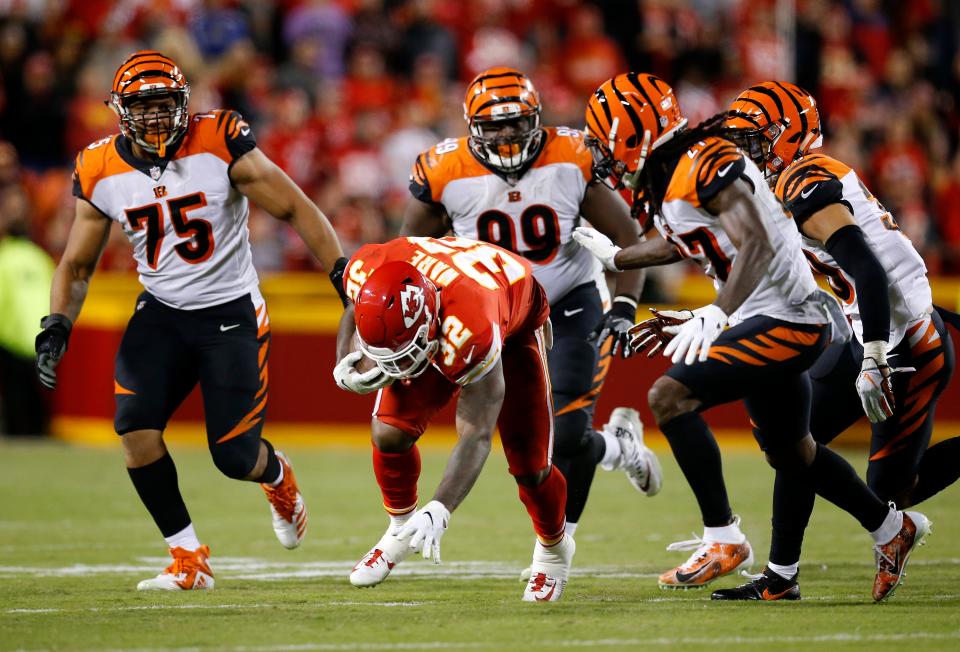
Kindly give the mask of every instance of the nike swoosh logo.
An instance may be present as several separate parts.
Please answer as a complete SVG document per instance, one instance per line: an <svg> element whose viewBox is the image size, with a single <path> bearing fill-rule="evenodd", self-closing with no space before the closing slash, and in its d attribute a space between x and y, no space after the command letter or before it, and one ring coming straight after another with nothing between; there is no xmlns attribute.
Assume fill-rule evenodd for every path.
<svg viewBox="0 0 960 652"><path fill-rule="evenodd" d="M467 364L469 364L472 358L475 349L475 345L473 346L472 346L467 356L465 356L464 361Z"/></svg>
<svg viewBox="0 0 960 652"><path fill-rule="evenodd" d="M235 324L227 326L222 324L220 326L220 330L221 332L225 332L231 330L240 326L239 322L238 324Z"/></svg>
<svg viewBox="0 0 960 652"><path fill-rule="evenodd" d="M716 564L711 562L710 564L706 564L695 571L691 573L682 573L679 569L676 573L676 579L682 583L687 583L701 575L704 571L713 569Z"/></svg>
<svg viewBox="0 0 960 652"><path fill-rule="evenodd" d="M579 308L571 310L566 310L566 308L563 312L564 316L569 317L578 313L582 312L585 308Z"/></svg>
<svg viewBox="0 0 960 652"><path fill-rule="evenodd" d="M246 127L240 130L240 134L243 136L247 136L250 132L250 128Z"/></svg>
<svg viewBox="0 0 960 652"><path fill-rule="evenodd" d="M734 162L731 162L726 166L718 171L717 174L718 177L723 177L727 174L734 164Z"/></svg>
<svg viewBox="0 0 960 652"><path fill-rule="evenodd" d="M813 191L818 187L819 183L816 183L807 190L800 193L801 198L804 199L808 198Z"/></svg>
<svg viewBox="0 0 960 652"><path fill-rule="evenodd" d="M793 587L790 587L785 590L781 592L775 594L771 594L767 588L764 589L761 596L763 600L777 600L781 598L791 591Z"/></svg>
<svg viewBox="0 0 960 652"><path fill-rule="evenodd" d="M536 602L550 601L555 591L557 585L555 580L554 583L551 587L549 592L543 597L536 597Z"/></svg>

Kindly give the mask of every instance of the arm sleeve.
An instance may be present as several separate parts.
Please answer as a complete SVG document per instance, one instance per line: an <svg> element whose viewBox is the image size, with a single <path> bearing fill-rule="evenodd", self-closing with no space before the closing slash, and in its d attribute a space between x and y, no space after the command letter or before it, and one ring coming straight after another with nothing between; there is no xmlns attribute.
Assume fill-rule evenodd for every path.
<svg viewBox="0 0 960 652"><path fill-rule="evenodd" d="M887 275L882 265L867 242L861 228L855 225L848 225L837 230L825 244L827 250L845 272L854 277L861 321L863 325L863 341L889 340L890 311Z"/></svg>

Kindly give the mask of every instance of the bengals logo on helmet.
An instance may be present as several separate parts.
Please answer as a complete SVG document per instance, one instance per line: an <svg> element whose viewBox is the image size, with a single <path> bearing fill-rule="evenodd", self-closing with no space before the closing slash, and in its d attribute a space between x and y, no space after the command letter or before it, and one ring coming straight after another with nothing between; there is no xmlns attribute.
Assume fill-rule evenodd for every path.
<svg viewBox="0 0 960 652"><path fill-rule="evenodd" d="M603 83L590 98L586 110L585 143L594 155L594 176L615 189L625 186L635 189L647 155L686 127L687 121L682 115L672 88L660 78L649 74L631 72L619 75Z"/></svg>
<svg viewBox="0 0 960 652"><path fill-rule="evenodd" d="M179 66L170 58L157 51L143 50L130 55L120 66L115 74L108 104L119 114L121 133L146 150L163 158L167 149L185 133L189 125L188 103L190 92L189 85Z"/></svg>
<svg viewBox="0 0 960 652"><path fill-rule="evenodd" d="M767 81L751 87L740 94L730 106L725 123L728 138L737 143L763 171L772 185L786 166L822 143L821 127L819 114L814 97L802 88L789 82Z"/></svg>
<svg viewBox="0 0 960 652"><path fill-rule="evenodd" d="M496 67L485 71L476 76L467 87L463 108L470 132L468 143L473 154L482 161L506 173L518 173L537 154L542 137L540 122L541 105L539 94L530 79L521 72L512 68Z"/></svg>

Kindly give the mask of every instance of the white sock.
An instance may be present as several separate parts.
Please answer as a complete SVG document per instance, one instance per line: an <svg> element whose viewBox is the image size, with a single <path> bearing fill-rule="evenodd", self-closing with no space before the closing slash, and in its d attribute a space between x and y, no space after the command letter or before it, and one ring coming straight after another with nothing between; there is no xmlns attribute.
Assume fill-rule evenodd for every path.
<svg viewBox="0 0 960 652"><path fill-rule="evenodd" d="M283 481L284 475L283 464L280 464L280 472L276 480L272 482L266 484L271 487L277 487Z"/></svg>
<svg viewBox="0 0 960 652"><path fill-rule="evenodd" d="M567 521L565 527L565 533L572 538L573 538L576 530L578 526L578 523L572 522Z"/></svg>
<svg viewBox="0 0 960 652"><path fill-rule="evenodd" d="M773 572L785 579L790 580L797 574L799 567L799 561L789 565L779 565L768 561L767 566Z"/></svg>
<svg viewBox="0 0 960 652"><path fill-rule="evenodd" d="M173 548L178 547L190 551L196 551L201 545L197 538L192 522L182 530L169 537L164 537L169 548Z"/></svg>
<svg viewBox="0 0 960 652"><path fill-rule="evenodd" d="M393 533L397 533L414 514L417 509L413 509L406 513L396 515L392 514L388 514L390 519L390 531Z"/></svg>
<svg viewBox="0 0 960 652"><path fill-rule="evenodd" d="M888 543L898 534L902 527L903 523L903 513L891 507L884 521L878 529L870 533L875 543L881 545Z"/></svg>
<svg viewBox="0 0 960 652"><path fill-rule="evenodd" d="M734 522L726 526L718 527L704 527L704 531L703 540L708 543L739 544L743 543L747 539L741 531L739 527L739 521L735 519Z"/></svg>
<svg viewBox="0 0 960 652"><path fill-rule="evenodd" d="M604 470L611 471L615 469L617 463L621 457L622 453L619 441L615 435L605 430L596 431L602 436L605 444L605 451L603 457L600 462L600 465Z"/></svg>

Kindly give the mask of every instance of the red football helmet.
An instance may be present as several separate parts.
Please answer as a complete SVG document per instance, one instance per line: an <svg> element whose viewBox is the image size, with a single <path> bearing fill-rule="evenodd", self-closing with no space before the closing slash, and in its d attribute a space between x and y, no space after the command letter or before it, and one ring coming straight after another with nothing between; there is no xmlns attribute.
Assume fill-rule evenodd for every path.
<svg viewBox="0 0 960 652"><path fill-rule="evenodd" d="M439 347L437 336L438 326L439 292L434 284L412 265L404 261L391 261L375 269L361 287L355 301L355 320L361 350L365 355L374 360L383 372L394 378L405 379L417 377L425 371Z"/></svg>

